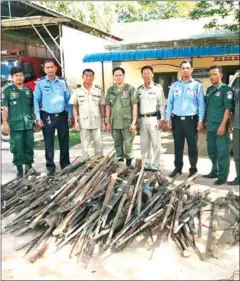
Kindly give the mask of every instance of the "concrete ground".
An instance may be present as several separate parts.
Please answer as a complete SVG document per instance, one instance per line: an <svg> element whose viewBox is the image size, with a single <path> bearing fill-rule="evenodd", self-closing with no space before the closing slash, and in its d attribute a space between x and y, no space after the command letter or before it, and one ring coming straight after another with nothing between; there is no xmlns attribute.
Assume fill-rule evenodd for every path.
<svg viewBox="0 0 240 281"><path fill-rule="evenodd" d="M33 264L23 257L23 251L15 252L14 248L26 240L26 237L15 237L11 235L2 236L2 279L7 280L87 280L104 280L108 279L113 280L125 279L142 280L210 280L229 279L234 271L239 269L239 246L232 247L228 245L228 239L224 238L221 246L220 242L217 259L212 258L201 262L193 251L190 258L183 258L173 242L162 242L160 247L156 247L153 255L152 242L148 239L144 239L140 236L126 249L107 258L93 258L86 270L82 263L77 263L75 259L68 259L69 250L66 248L62 251L56 254L49 252L45 257ZM239 194L239 186L231 187L223 185L216 188L213 184L213 180L202 179L202 175L208 173L211 168L211 164L206 154L206 142L204 134L199 136L199 160L198 164L199 176L194 182L191 188L201 190L211 188L212 197L225 196L230 189ZM171 172L174 168L173 142L171 133L167 132L162 132L162 153L160 166L163 173L167 174ZM15 176L16 170L12 163L12 156L10 152L8 143L2 143L2 183L7 182ZM44 151L35 151L35 168L45 174L45 162ZM104 153L107 153L113 146L111 135L103 132ZM179 183L188 176L189 164L187 154L187 147L185 147L184 165L183 173L178 179ZM203 238L197 240L200 250L204 253L207 234L207 228L203 228ZM70 148L70 156L72 160L81 155L81 145ZM139 136L136 136L134 143L134 156L140 159L140 143ZM229 179L233 179L235 175L234 162L231 160ZM59 151L56 151L55 156L56 163L58 163L59 155ZM93 150L91 146L89 154L93 154ZM41 133L38 133L37 138L41 138ZM3 220L3 226L7 221ZM208 220L207 215L204 219Z"/></svg>

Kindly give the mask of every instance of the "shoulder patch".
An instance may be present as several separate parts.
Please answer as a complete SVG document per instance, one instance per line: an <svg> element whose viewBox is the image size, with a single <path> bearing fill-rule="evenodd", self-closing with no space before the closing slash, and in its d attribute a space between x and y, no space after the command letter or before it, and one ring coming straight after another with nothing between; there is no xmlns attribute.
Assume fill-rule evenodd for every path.
<svg viewBox="0 0 240 281"><path fill-rule="evenodd" d="M228 91L227 93L227 97L228 99L232 99L233 97L233 92L232 91Z"/></svg>
<svg viewBox="0 0 240 281"><path fill-rule="evenodd" d="M76 84L78 85L73 86L73 89L81 88L83 86L80 84Z"/></svg>

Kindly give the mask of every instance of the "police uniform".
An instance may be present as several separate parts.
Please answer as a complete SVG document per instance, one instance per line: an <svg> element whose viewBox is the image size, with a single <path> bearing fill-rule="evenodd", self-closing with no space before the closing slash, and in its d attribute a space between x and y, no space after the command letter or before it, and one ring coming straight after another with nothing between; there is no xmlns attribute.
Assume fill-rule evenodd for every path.
<svg viewBox="0 0 240 281"><path fill-rule="evenodd" d="M233 93L231 88L225 84L219 83L217 87L211 86L207 89L206 98L206 117L207 139L207 148L209 157L213 164L211 173L212 177L218 177L220 181L225 182L228 176L229 170L230 159L229 150L229 134L228 130L229 122L227 124L225 134L220 136L216 134L219 127L223 119L224 113L226 109L233 110Z"/></svg>
<svg viewBox="0 0 240 281"><path fill-rule="evenodd" d="M8 107L8 121L10 129L10 149L13 154L13 162L15 166L20 167L25 164L30 166L33 162L34 150L33 123L34 124L32 111L33 105L33 93L31 89L25 86L21 89L17 88L14 84L6 87L3 91L2 105Z"/></svg>
<svg viewBox="0 0 240 281"><path fill-rule="evenodd" d="M69 155L69 137L68 118L72 118L72 107L69 103L70 96L70 92L64 80L58 76L52 81L46 76L40 79L37 83L34 93L34 110L37 121L41 119L44 125L42 129L44 138L45 148L46 167L50 173L55 173L54 152L54 142L55 130L57 129L60 148L60 163L61 169L63 169L70 164Z"/></svg>
<svg viewBox="0 0 240 281"><path fill-rule="evenodd" d="M170 176L174 176L176 172L181 172L183 165L183 153L184 149L185 139L186 138L188 146L188 151L190 166L190 176L197 172L198 150L197 144L198 138L198 134L197 127L198 121L204 121L205 110L204 91L202 86L199 82L192 78L189 81L185 82L181 79L177 81L172 84L169 93L168 100L167 113L166 120L172 120L172 129L174 141L175 161L174 160L175 169Z"/></svg>
<svg viewBox="0 0 240 281"><path fill-rule="evenodd" d="M159 170L160 161L161 145L161 135L160 130L157 129L157 120L165 120L165 99L162 86L152 82L148 88L143 85L139 87L137 91L139 100L140 125L140 139L141 151L142 157L146 157L147 154L151 157L149 154L149 149L152 142L153 149L153 163L151 163L151 158L146 158L146 168L150 169Z"/></svg>
<svg viewBox="0 0 240 281"><path fill-rule="evenodd" d="M105 97L103 91L97 86L93 85L89 91L82 85L78 85L74 87L70 100L70 104L75 105L79 104L79 121L81 134L80 135L81 140L82 144L83 156L84 160L89 158L88 149L92 135L94 146L95 154L103 154L102 149L101 132L100 128L101 124L101 117L100 106L103 106L105 103Z"/></svg>
<svg viewBox="0 0 240 281"><path fill-rule="evenodd" d="M132 105L137 104L138 100L136 89L132 86L128 84L124 84L123 87L119 88L114 85L109 88L107 92L106 105L109 105L111 108L111 115L110 120L112 128L112 134L114 142L114 146L116 151L117 158L120 159L126 158L127 159L133 159L132 152L132 145L135 135L129 131L130 126L133 120L132 111Z"/></svg>

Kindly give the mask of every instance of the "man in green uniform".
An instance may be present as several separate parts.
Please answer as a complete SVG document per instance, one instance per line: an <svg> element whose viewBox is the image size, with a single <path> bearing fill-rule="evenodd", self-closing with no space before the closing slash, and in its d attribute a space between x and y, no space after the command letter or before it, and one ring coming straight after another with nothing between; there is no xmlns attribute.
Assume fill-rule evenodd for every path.
<svg viewBox="0 0 240 281"><path fill-rule="evenodd" d="M2 115L3 125L3 134L8 135L10 134L10 149L13 154L13 162L16 167L17 165L17 178L23 178L23 166L25 163L25 174L29 171L33 162L34 139L33 134L33 116L32 112L33 108L33 94L30 88L23 85L24 79L24 75L23 70L19 67L14 67L11 69L11 73L13 84L6 87L3 91L2 101L3 111ZM41 174L33 170L33 174L39 175Z"/></svg>
<svg viewBox="0 0 240 281"><path fill-rule="evenodd" d="M213 165L211 171L208 175L204 175L205 178L219 178L215 181L215 185L220 185L226 183L229 171L230 158L229 147L229 133L228 131L230 115L233 108L233 92L231 88L221 82L223 74L221 67L217 66L212 66L209 70L209 74L212 85L207 89L206 98L206 116L207 140L207 148L209 157L211 160Z"/></svg>
<svg viewBox="0 0 240 281"><path fill-rule="evenodd" d="M137 93L134 87L124 82L125 69L118 67L113 70L113 77L115 84L108 89L107 93L106 102L106 118L105 122L107 131L112 131L117 158L119 162L126 158L126 162L127 166L130 166L133 158L132 153L132 144L135 136L137 119L138 113L138 100Z"/></svg>
<svg viewBox="0 0 240 281"><path fill-rule="evenodd" d="M232 181L228 182L228 185L240 185L240 92L240 72L238 72L235 80L232 86L234 93L234 112L232 117L232 121L231 128L233 127L233 151L235 164L236 172L237 177Z"/></svg>

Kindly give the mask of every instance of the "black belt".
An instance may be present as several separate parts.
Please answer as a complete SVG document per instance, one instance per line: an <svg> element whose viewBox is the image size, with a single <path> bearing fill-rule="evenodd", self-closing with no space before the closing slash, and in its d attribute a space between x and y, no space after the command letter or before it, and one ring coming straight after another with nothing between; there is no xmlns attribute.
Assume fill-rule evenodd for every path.
<svg viewBox="0 0 240 281"><path fill-rule="evenodd" d="M173 115L173 118L176 119L180 120L193 119L198 118L198 115L184 116Z"/></svg>
<svg viewBox="0 0 240 281"><path fill-rule="evenodd" d="M57 113L50 113L43 111L42 112L47 115L54 117L58 117L66 114L67 112L64 110L63 112Z"/></svg>
<svg viewBox="0 0 240 281"><path fill-rule="evenodd" d="M141 114L140 113L140 117L156 117L157 116L157 112L153 112L155 113Z"/></svg>

